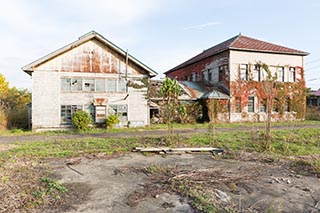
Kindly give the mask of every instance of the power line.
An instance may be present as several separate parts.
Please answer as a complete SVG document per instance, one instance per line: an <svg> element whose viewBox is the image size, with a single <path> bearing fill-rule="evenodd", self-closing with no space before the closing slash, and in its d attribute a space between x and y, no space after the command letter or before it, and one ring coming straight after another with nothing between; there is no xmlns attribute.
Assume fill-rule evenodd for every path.
<svg viewBox="0 0 320 213"><path fill-rule="evenodd" d="M305 63L305 64L309 64L314 63L320 61L320 58L316 59L315 59L311 61Z"/></svg>

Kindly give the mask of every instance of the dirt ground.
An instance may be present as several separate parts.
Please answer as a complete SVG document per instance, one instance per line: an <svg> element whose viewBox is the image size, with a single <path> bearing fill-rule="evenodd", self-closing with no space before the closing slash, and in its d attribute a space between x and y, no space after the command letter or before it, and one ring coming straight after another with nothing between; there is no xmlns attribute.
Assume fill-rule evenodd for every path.
<svg viewBox="0 0 320 213"><path fill-rule="evenodd" d="M232 207L235 211L248 212L320 212L320 178L292 169L287 161L258 157L252 154L244 153L237 158L238 160L215 158L210 154L192 154L170 155L163 156L159 155L151 155L147 156L137 153L131 153L112 159L96 159L80 158L54 161L50 163L56 170L55 176L64 184L76 184L78 193L86 195L86 198L79 203L73 205L73 209L68 212L180 212L197 212L191 204L191 200L169 190L165 178L180 180L190 180L203 183L207 191L212 193L212 202L219 205ZM171 168L170 177L155 178L156 174L145 173L147 167ZM66 161L74 163L66 167Z"/></svg>

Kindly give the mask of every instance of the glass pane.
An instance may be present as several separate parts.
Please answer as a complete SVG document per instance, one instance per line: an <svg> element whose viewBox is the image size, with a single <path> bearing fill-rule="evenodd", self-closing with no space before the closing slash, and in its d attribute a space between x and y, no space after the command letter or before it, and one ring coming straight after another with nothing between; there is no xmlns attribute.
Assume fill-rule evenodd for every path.
<svg viewBox="0 0 320 213"><path fill-rule="evenodd" d="M71 90L71 79L69 78L62 78L61 81L61 91L66 92L70 92Z"/></svg>
<svg viewBox="0 0 320 213"><path fill-rule="evenodd" d="M125 86L127 86L126 81L122 80L119 80L118 91L121 92L126 92L127 91L127 87Z"/></svg>
<svg viewBox="0 0 320 213"><path fill-rule="evenodd" d="M105 79L96 79L96 91L101 92L107 91L106 90Z"/></svg>
<svg viewBox="0 0 320 213"><path fill-rule="evenodd" d="M110 79L108 80L107 81L107 91L110 92L116 92L116 80Z"/></svg>
<svg viewBox="0 0 320 213"><path fill-rule="evenodd" d="M84 86L83 91L90 92L95 90L94 79L85 79L83 80L84 84L83 84Z"/></svg>
<svg viewBox="0 0 320 213"><path fill-rule="evenodd" d="M76 78L74 79L72 79L71 82L71 90L74 91L82 91L82 79L78 78L78 79Z"/></svg>

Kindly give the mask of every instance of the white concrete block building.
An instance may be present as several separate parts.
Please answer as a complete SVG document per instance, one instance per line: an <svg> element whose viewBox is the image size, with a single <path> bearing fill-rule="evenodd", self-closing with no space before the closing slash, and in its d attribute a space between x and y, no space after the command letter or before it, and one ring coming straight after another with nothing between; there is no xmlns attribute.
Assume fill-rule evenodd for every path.
<svg viewBox="0 0 320 213"><path fill-rule="evenodd" d="M80 110L89 112L96 124L103 124L107 116L111 114L118 114L121 121L119 125L142 126L149 124L149 111L146 96L148 87L134 86L131 85L142 85L157 74L156 72L96 32L92 31L82 36L76 41L41 58L23 67L22 70L32 76L32 129L36 131L68 128L72 126L72 116L75 111Z"/></svg>

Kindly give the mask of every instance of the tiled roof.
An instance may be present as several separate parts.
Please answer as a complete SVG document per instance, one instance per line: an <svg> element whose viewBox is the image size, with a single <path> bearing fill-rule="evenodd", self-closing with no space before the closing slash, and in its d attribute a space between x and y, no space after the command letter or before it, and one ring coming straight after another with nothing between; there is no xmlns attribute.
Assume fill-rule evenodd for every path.
<svg viewBox="0 0 320 213"><path fill-rule="evenodd" d="M318 91L312 91L308 94L315 96L320 96L320 90L316 90Z"/></svg>
<svg viewBox="0 0 320 213"><path fill-rule="evenodd" d="M305 56L309 54L309 53L302 51L270 43L256 39L241 35L238 35L225 41L206 50L181 64L164 73L166 74L184 67L197 62L206 58L222 52L226 50L237 50L250 51L259 52L276 53L281 54L298 55Z"/></svg>

